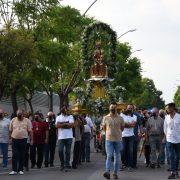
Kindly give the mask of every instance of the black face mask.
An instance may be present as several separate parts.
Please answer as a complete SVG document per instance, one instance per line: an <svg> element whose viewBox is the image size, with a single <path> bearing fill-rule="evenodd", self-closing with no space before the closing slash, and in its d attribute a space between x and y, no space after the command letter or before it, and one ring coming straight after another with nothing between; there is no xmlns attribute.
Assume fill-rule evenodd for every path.
<svg viewBox="0 0 180 180"><path fill-rule="evenodd" d="M17 114L18 119L22 119L22 114Z"/></svg>
<svg viewBox="0 0 180 180"><path fill-rule="evenodd" d="M53 116L48 116L48 119L51 120L53 119Z"/></svg>
<svg viewBox="0 0 180 180"><path fill-rule="evenodd" d="M114 114L116 113L116 109L112 108L114 109L110 109L110 111L113 115Z"/></svg>
<svg viewBox="0 0 180 180"><path fill-rule="evenodd" d="M132 114L132 110L126 110L127 115Z"/></svg>
<svg viewBox="0 0 180 180"><path fill-rule="evenodd" d="M0 114L0 119L4 118L3 117L3 114Z"/></svg>
<svg viewBox="0 0 180 180"><path fill-rule="evenodd" d="M37 121L40 119L37 117L34 118L36 122Z"/></svg>
<svg viewBox="0 0 180 180"><path fill-rule="evenodd" d="M158 115L156 113L152 113L152 116L155 117Z"/></svg>

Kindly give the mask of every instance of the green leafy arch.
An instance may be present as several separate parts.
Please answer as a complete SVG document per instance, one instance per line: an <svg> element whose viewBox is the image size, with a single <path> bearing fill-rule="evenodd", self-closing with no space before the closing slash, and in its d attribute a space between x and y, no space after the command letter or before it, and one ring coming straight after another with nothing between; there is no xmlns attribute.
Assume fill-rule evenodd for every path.
<svg viewBox="0 0 180 180"><path fill-rule="evenodd" d="M99 40L102 42L102 48L104 51L104 61L105 63L108 67L108 73L110 78L114 78L114 75L116 71L116 55L117 37L116 32L112 30L112 29L108 24L101 22L95 22L86 27L83 34L82 46L83 64L83 69L85 78L88 79L90 76L90 68L91 66L94 62L93 56L95 48L95 43L98 39Z"/></svg>

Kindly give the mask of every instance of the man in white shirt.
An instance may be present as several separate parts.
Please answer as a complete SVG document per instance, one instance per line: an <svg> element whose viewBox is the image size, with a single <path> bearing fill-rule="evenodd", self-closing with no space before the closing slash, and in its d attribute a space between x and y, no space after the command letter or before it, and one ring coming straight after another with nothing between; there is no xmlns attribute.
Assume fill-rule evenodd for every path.
<svg viewBox="0 0 180 180"><path fill-rule="evenodd" d="M166 136L168 152L169 152L170 161L171 173L168 179L175 179L179 177L178 170L180 155L180 114L176 113L176 107L174 103L169 103L166 107L168 115L165 117L164 126L164 132Z"/></svg>
<svg viewBox="0 0 180 180"><path fill-rule="evenodd" d="M3 168L7 168L8 158L8 151L9 135L9 128L10 120L4 117L4 113L3 109L0 109L0 152L2 152L3 158Z"/></svg>
<svg viewBox="0 0 180 180"><path fill-rule="evenodd" d="M84 148L82 150L82 162L85 162L86 159L86 162L90 162L90 141L93 137L93 124L91 118L89 117L85 114L84 113L84 117L86 121L86 124L84 126Z"/></svg>
<svg viewBox="0 0 180 180"><path fill-rule="evenodd" d="M70 162L71 148L73 137L73 133L72 129L74 125L74 119L72 115L68 115L68 111L67 107L63 107L61 111L61 113L56 119L56 128L58 128L58 132L59 150L59 156L61 164L61 169L62 171L65 167L65 172L66 170L71 168ZM65 161L64 158L64 153L65 155ZM65 149L65 154L64 151L64 147Z"/></svg>
<svg viewBox="0 0 180 180"><path fill-rule="evenodd" d="M133 114L133 105L129 104L131 105L128 105L126 110L125 113L121 113L121 117L124 119L125 127L123 132L122 133L123 145L124 149L123 150L122 162L127 168L128 166L128 170L131 171L133 167L133 148L135 137L134 132L134 128L136 124L137 120L137 116Z"/></svg>

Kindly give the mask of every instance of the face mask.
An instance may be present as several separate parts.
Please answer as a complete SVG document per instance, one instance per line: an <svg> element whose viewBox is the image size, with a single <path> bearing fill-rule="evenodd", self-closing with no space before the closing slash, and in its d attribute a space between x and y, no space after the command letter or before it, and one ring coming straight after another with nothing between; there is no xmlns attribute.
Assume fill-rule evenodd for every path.
<svg viewBox="0 0 180 180"><path fill-rule="evenodd" d="M19 114L17 115L18 119L22 119L22 114Z"/></svg>
<svg viewBox="0 0 180 180"><path fill-rule="evenodd" d="M48 117L50 121L51 120L54 118L51 116Z"/></svg>
<svg viewBox="0 0 180 180"><path fill-rule="evenodd" d="M158 115L156 113L152 113L152 116L156 117Z"/></svg>
<svg viewBox="0 0 180 180"><path fill-rule="evenodd" d="M37 121L40 119L37 117L34 118L36 122Z"/></svg>
<svg viewBox="0 0 180 180"><path fill-rule="evenodd" d="M132 114L132 110L127 110L126 113L128 114Z"/></svg>
<svg viewBox="0 0 180 180"><path fill-rule="evenodd" d="M117 109L112 108L114 109L110 109L110 112L114 114L115 114L116 110Z"/></svg>
<svg viewBox="0 0 180 180"><path fill-rule="evenodd" d="M0 114L0 119L4 118L3 117L3 114Z"/></svg>

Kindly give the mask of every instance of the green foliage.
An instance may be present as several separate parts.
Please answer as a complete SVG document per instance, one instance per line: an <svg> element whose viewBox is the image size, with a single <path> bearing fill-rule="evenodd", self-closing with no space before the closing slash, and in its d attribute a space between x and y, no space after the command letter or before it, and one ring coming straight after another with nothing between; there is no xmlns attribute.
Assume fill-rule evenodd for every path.
<svg viewBox="0 0 180 180"><path fill-rule="evenodd" d="M1 76L1 80L0 80L2 83L5 82L3 87L6 88L6 93L9 92L9 89L14 89L19 83L19 85L25 82L26 80L26 76L28 76L31 71L32 66L36 63L36 54L37 56L36 49L36 44L34 43L32 35L23 30L12 30L0 35L0 61L2 69L2 71L0 71Z"/></svg>
<svg viewBox="0 0 180 180"><path fill-rule="evenodd" d="M59 4L58 0L15 0L14 3L14 8L16 15L17 15L20 26L24 28L30 29L34 28L41 18L46 17L46 13L48 10L49 9L58 5Z"/></svg>
<svg viewBox="0 0 180 180"><path fill-rule="evenodd" d="M150 108L154 107L163 108L165 105L165 103L161 97L162 93L161 91L157 90L154 84L153 80L146 78L145 77L142 81L142 86L143 90L142 92L136 100L137 105L142 108Z"/></svg>
<svg viewBox="0 0 180 180"><path fill-rule="evenodd" d="M83 63L84 75L86 79L90 78L90 75L86 72L90 72L90 68L93 63L94 63L94 59L93 55L94 55L96 41L101 41L102 47L102 48L104 51L104 61L105 63L108 67L109 77L113 78L114 77L114 73L116 70L115 66L116 64L116 47L117 43L116 36L116 32L112 30L110 26L102 22L94 22L85 28L83 36L82 48L83 54Z"/></svg>
<svg viewBox="0 0 180 180"><path fill-rule="evenodd" d="M132 102L138 97L142 90L141 86L142 82L140 81L142 80L141 73L141 64L139 59L130 57L131 53L131 48L127 43L121 44L123 43L119 43L117 47L117 64L116 68L117 68L114 81L112 87L114 88L117 86L121 86L125 88L125 91L122 92L124 101L128 102Z"/></svg>
<svg viewBox="0 0 180 180"><path fill-rule="evenodd" d="M122 94L124 101L134 103L143 107L155 106L162 107L164 103L160 96L162 92L157 90L152 80L146 79L142 80L141 71L141 64L139 59L131 57L131 46L126 43L120 43L116 44L116 33L110 29L110 27L104 23L96 23L90 26L95 20L82 16L79 11L73 8L60 6L58 0L14 0L10 11L18 20L16 29L11 26L13 19L10 18L0 36L0 99L4 96L9 96L13 93L20 96L24 97L31 107L32 96L37 90L46 91L48 95L53 91L59 94L61 102L61 106L75 87L80 86L86 89L85 96L86 98L90 98L90 93L93 87L86 88L84 81L90 74L89 67L94 61L93 56L95 48L95 41L101 40L104 51L104 60L108 67L110 76L114 78L111 89L108 93L112 95L112 99L119 99L118 95ZM107 98L103 101L97 100L97 102L89 101L90 104L96 103L94 111L99 108L98 112L102 112L100 104L107 104ZM82 34L86 26L91 27L87 29L83 40ZM82 40L85 42L83 48L82 54ZM105 84L105 88L109 89L109 84ZM174 97L179 102L178 95ZM1 16L4 18L1 11Z"/></svg>
<svg viewBox="0 0 180 180"><path fill-rule="evenodd" d="M174 96L174 102L175 102L177 107L180 107L180 86L178 86L177 90Z"/></svg>

